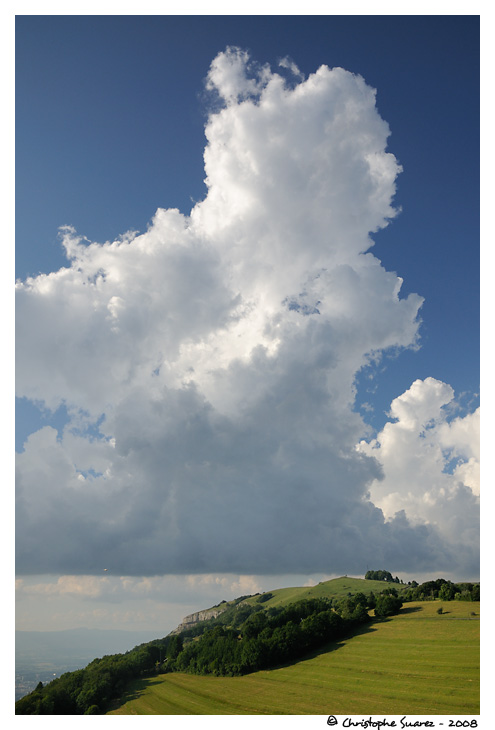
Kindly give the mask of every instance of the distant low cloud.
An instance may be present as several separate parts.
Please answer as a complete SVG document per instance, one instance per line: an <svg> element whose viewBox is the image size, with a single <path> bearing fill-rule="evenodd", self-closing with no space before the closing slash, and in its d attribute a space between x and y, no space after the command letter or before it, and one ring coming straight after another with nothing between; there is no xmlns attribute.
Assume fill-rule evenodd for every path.
<svg viewBox="0 0 495 730"><path fill-rule="evenodd" d="M111 575L110 571L107 575L66 575L55 577L45 576L37 582L20 578L16 579L16 590L19 600L27 596L40 598L69 597L86 600L112 603L136 600L159 600L183 604L196 598L198 594L203 595L205 601L214 601L223 590L228 598L246 594L254 594L263 590L255 576L239 575L221 575L205 574L201 575L138 577Z"/></svg>
<svg viewBox="0 0 495 730"><path fill-rule="evenodd" d="M376 110L374 92L358 75L324 66L299 84L294 66L291 84L265 66L255 66L244 51L232 48L213 59L206 85L223 103L207 121L205 159L207 195L187 216L174 209L158 209L146 232L103 244L87 241L68 226L62 233L69 266L57 272L28 279L17 284L17 393L54 409L64 404L73 418L60 437L48 426L31 435L17 458L17 566L19 573L101 574L102 565L121 575L317 573L361 572L370 556L393 571L453 569L464 560L449 531L411 500L405 471L392 491L384 438L360 447L367 426L353 408L357 372L388 348L417 348L421 296L400 297L402 280L372 255L370 233L385 227L396 214L392 203L400 167L387 148L389 129ZM474 444L470 420L440 424L434 432L458 463L455 477L462 488L443 492L430 488L429 472L424 474L423 489L438 505L469 506L466 525L460 512L458 532L476 564L475 497L472 487L474 464L465 444ZM452 395L450 387L429 379L394 401L392 414L417 447L419 422L434 418ZM439 457L431 462L433 476L444 466Z"/></svg>

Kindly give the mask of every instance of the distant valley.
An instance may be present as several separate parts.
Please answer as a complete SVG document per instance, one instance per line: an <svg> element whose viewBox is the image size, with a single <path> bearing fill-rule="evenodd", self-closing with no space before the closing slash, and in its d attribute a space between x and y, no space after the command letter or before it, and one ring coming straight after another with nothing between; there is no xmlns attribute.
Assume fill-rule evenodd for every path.
<svg viewBox="0 0 495 730"><path fill-rule="evenodd" d="M15 659L16 663L15 682L15 697L16 701L33 690L39 682L47 683L65 672L83 668L94 658L109 654L123 653L140 644L156 638L156 631L99 630L95 629L80 628L70 630L41 632L37 631L15 631Z"/></svg>

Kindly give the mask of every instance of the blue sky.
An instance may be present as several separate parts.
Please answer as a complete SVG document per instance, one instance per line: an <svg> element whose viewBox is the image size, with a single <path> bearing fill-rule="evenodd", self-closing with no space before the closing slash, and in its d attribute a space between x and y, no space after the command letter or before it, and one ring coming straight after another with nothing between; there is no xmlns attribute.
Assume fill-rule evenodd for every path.
<svg viewBox="0 0 495 730"><path fill-rule="evenodd" d="M418 377L432 376L447 380L470 404L479 392L479 18L475 16L441 16L212 17L26 16L17 18L16 113L16 278L56 270L67 263L58 238L58 227L68 223L87 238L104 243L131 229L143 232L157 207L177 207L186 214L205 195L203 160L205 114L204 77L212 58L229 44L246 48L258 61L273 63L288 54L305 74L322 64L337 65L363 76L377 91L377 108L392 130L389 145L405 171L399 176L396 203L403 211L390 227L376 234L373 253L404 279L403 291L423 295L421 349L389 361L374 398L376 409L372 423L379 428L391 399ZM23 402L19 412L17 449L21 447L36 411Z"/></svg>
<svg viewBox="0 0 495 730"><path fill-rule="evenodd" d="M141 562L132 558L152 519L154 499L166 513L156 475L169 467L185 502L198 498L196 482L164 456L179 449L172 436L145 448L137 436L159 409L158 431L171 420L193 449L219 459L207 506L230 473L242 494L281 481L271 497L260 497L267 518L254 523L281 539L293 529L294 513L282 511L281 526L269 521L286 487L278 467L285 457L268 457L254 426L268 423L262 402L285 408L295 433L276 420L267 439L300 451L301 482L294 486L294 506L301 488L314 490L316 505L350 515L343 546L354 529L364 537L373 509L383 510L383 536L394 534L418 559L383 567L414 576L439 571L464 580L475 577L476 553L466 536L466 561L454 563L448 533L432 533L428 545L443 558L429 570L414 535L419 526L464 509L466 535L472 535L477 493L472 481L476 432L473 420L479 400L479 16L20 16L16 22L16 279L35 278L36 301L23 283L20 288L18 374L16 449L21 455L26 514L36 515L36 472L67 483L67 492L47 496L48 503L67 505L72 538L51 513L42 525L20 511L21 529L34 537L18 547L23 576L51 576L45 595L76 596L79 588L67 588L66 574L86 575L87 600L106 600L105 589L125 605L125 590L100 586L95 554L116 564L115 575L147 576ZM383 138L382 118L389 126L388 146L376 153L385 167L395 155L390 191L395 218L377 203L369 284L352 291L352 277L362 271L362 253L351 259L340 248L360 210L327 234L335 243L335 256L349 268L339 276L315 243L315 271L307 254L297 279L288 263L270 296L327 297L328 320L321 334L297 343L292 329L285 340L266 340L268 330L287 315L275 313L261 336L257 320L244 312L246 326L233 336L268 348L269 358L255 348L229 360L234 344L219 341L201 376L193 377L194 397L163 376L176 367L156 339L164 318L181 323L206 344L220 336L214 318L229 310L229 288L235 280L245 302L261 301L270 282L261 269L272 261L271 248L259 249L254 215L252 228L233 227L227 244L218 226L222 214L230 216L234 202L223 212L214 202L204 182L205 124L210 123L210 187L229 195L216 141L222 137L218 100L223 95L235 131L243 124L255 156L266 138L259 121L245 122L242 92L233 104L228 85L236 72L240 91L251 78L263 100L262 64L284 77L291 91L323 66L350 71L341 78L343 104L359 103L363 90L350 74L359 74L376 93L376 108L365 107L355 132L327 144L351 149L357 136ZM136 277L127 279L128 300L117 288L104 301L115 321L127 305L130 318L121 321L115 357L105 346L114 335L87 324L87 312L101 300L86 301L75 272L63 282L59 269L69 266L59 234L60 226L71 226L82 237L103 246L88 248L87 259L68 234L65 244L94 285L100 258L108 281L124 276L109 244L133 230L147 255L170 228L153 218L158 208L177 208L185 218L196 208L198 241L215 240L201 254L205 263L164 262L163 288L170 269L181 286L155 309L140 309L149 294L161 297L162 279L140 269L146 256L136 261ZM195 552L190 542L195 522L178 510L176 517L180 537L166 549L175 554L164 574L235 576L193 582L204 590L270 587L270 575L325 576L339 571L359 574L359 550L348 546L349 570L344 570L345 555L311 569L311 554L293 569L283 561L269 569L249 540L239 542L237 560L201 561L201 534ZM89 516L108 484L130 505L118 530L103 521L95 528ZM428 461L421 450L426 440L435 457L422 477L435 493L435 510L428 515L422 511L420 490L409 502L406 470ZM95 384L105 367L116 373L143 322L153 322L125 376ZM269 170L281 176L267 194L273 205L266 231L286 230L274 211L284 190L291 200L291 184L274 161ZM317 439L326 428L329 442L351 450L364 438L353 473ZM164 395L160 401L154 385L130 382L152 350ZM68 542L65 562L49 549L36 556L36 541L51 533ZM319 387L323 360L334 375L321 414L313 388ZM285 141L287 159L295 155L308 144L295 117L293 135ZM349 342L330 302L336 290L347 303ZM295 440L296 426L306 428L306 407L316 423L311 446ZM387 454L400 451L402 429L413 434L400 472ZM143 512L121 472L124 463L136 486L146 482ZM389 306L375 303L401 277L400 295ZM73 478L92 482L86 495L71 502ZM348 190L334 216L355 206L351 175ZM236 260L228 247L236 237L252 242ZM211 529L235 514L212 508ZM290 400L281 395L295 381L308 389ZM316 95L300 118L318 120ZM246 477L247 456L260 459L259 471ZM242 159L242 145L231 131L233 160ZM371 485L368 517L356 506ZM328 190L348 174L344 162L335 162L337 174ZM313 235L309 229L293 244L302 252ZM31 591L24 577L22 606L42 589ZM184 604L197 605L191 594L174 584ZM53 289L42 291L41 274L53 274ZM363 364L369 346L381 353L379 360ZM332 469L331 498L319 489ZM191 373L203 357L199 349L187 363ZM85 560L76 556L76 537L88 551ZM302 216L316 197L301 195ZM208 480L203 462L195 464L198 479ZM293 75L279 62L289 58L297 67ZM251 255L261 268L254 274L246 268ZM173 350L179 333L162 334ZM299 538L312 534L309 516ZM252 495L235 508L247 513ZM232 440L228 457L223 452L227 432ZM108 452L110 442L118 450L118 463ZM268 557L276 544L275 537L264 546ZM270 369L279 356L279 381ZM326 170L315 159L314 172L324 176ZM219 372L232 380L221 390ZM349 405L353 381L357 386L356 401ZM448 505L438 496L453 489ZM198 305L210 324L197 320ZM315 239L324 240L326 230L317 228ZM313 213L325 219L327 205ZM276 248L283 236L270 233ZM241 267L240 279L226 279ZM191 299L179 306L180 292Z"/></svg>

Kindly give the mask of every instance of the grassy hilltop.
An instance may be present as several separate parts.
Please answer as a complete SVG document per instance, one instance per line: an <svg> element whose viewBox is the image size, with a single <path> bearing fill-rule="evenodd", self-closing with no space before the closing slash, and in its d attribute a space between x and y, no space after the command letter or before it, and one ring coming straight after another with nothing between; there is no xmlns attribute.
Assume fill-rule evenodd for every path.
<svg viewBox="0 0 495 730"><path fill-rule="evenodd" d="M318 598L335 599L342 599L349 595L354 595L361 592L367 595L371 593L379 593L391 586L396 589L398 594L404 593L409 586L398 584L390 584L384 581L371 580L345 576L321 582L315 586L292 587L275 589L259 594L243 597L242 605L255 606L262 603L263 609L276 608L282 608L299 601ZM205 611L212 611L217 608L222 608L226 611L239 604L239 598L218 604Z"/></svg>
<svg viewBox="0 0 495 730"><path fill-rule="evenodd" d="M265 608L286 606L295 601L314 598L343 598L349 594L363 593L368 594L372 592L379 593L390 585L384 581L368 580L344 576L342 577L323 582L311 587L299 587L276 589L268 592L272 597L262 603ZM245 600L249 604L254 604L259 600L259 596L252 596ZM399 593L408 587L397 584L391 584Z"/></svg>
<svg viewBox="0 0 495 730"><path fill-rule="evenodd" d="M448 602L429 601L406 603L398 615L387 620L368 625L351 638L331 643L294 664L240 677L217 677L172 673L134 682L117 706L107 714L120 715L165 714L435 714L469 715L479 714L479 602ZM290 600L289 588L271 592L281 600ZM340 579L337 585L344 588L340 583L357 579ZM441 615L436 612L441 604L444 611Z"/></svg>

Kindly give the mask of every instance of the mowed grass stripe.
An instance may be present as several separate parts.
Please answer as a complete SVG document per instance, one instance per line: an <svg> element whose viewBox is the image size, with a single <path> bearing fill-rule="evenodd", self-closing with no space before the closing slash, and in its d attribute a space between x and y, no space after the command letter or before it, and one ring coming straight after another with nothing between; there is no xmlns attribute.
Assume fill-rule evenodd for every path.
<svg viewBox="0 0 495 730"><path fill-rule="evenodd" d="M142 680L133 686L134 698L108 714L401 714L479 714L479 620L450 620L454 618L468 618L473 610L479 617L479 604L452 602L444 605L447 615L437 615L438 602L406 604L405 611L390 620L376 623L352 638L329 645L324 650L290 666L234 678L168 674L149 680Z"/></svg>
<svg viewBox="0 0 495 730"><path fill-rule="evenodd" d="M246 689L243 685L240 693L236 692L236 680L243 678L222 678L204 677L200 678L190 675L165 675L167 680L154 688L154 692L160 696L161 702L154 714L210 714L214 715L229 714L255 714L252 709L253 699L261 693L256 691L256 687L251 687L249 691L249 699L246 703ZM266 710L267 714L273 714L271 710ZM198 679L205 680L198 683ZM261 697L260 704L264 702Z"/></svg>

